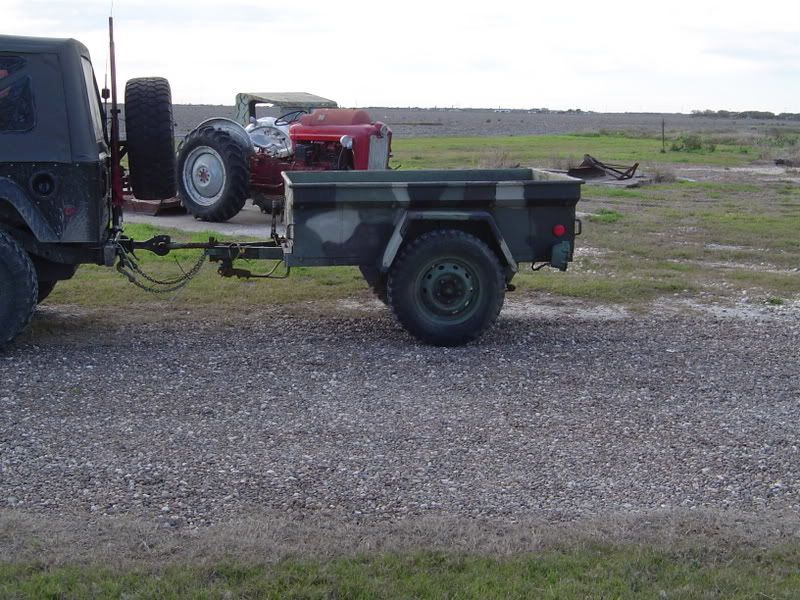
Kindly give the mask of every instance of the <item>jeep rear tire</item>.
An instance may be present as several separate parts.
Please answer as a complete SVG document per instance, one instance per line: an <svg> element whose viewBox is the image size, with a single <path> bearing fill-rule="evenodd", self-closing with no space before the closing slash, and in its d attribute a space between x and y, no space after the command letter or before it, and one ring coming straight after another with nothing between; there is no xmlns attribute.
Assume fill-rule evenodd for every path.
<svg viewBox="0 0 800 600"><path fill-rule="evenodd" d="M125 114L127 149L129 168L129 180L135 197L144 200L162 200L174 197L176 193L174 130L170 85L166 79L157 77L131 79L125 85Z"/></svg>
<svg viewBox="0 0 800 600"><path fill-rule="evenodd" d="M219 222L226 221L236 215L243 207L249 195L249 168L246 152L236 140L227 132L211 127L202 127L189 135L181 147L178 158L178 181L180 196L187 210L195 217L206 221Z"/></svg>
<svg viewBox="0 0 800 600"><path fill-rule="evenodd" d="M484 242L472 235L459 230L434 230L420 236L405 247L391 269L388 281L388 301L395 315L406 330L423 342L439 346L455 346L464 344L476 339L495 322L504 301L505 287L504 274L497 256Z"/></svg>
<svg viewBox="0 0 800 600"><path fill-rule="evenodd" d="M31 259L18 243L7 233L0 231L0 348L11 341L29 324L37 303L38 289L36 271Z"/></svg>

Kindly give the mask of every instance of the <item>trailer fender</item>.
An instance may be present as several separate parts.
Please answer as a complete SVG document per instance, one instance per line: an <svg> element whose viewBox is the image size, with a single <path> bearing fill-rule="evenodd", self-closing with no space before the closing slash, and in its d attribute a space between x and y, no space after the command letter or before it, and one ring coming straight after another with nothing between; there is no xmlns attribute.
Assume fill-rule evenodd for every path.
<svg viewBox="0 0 800 600"><path fill-rule="evenodd" d="M0 217L2 213L2 206L5 202L12 207L38 240L50 242L59 240L63 232L55 231L41 210L36 202L31 201L26 192L14 181L6 177L0 177Z"/></svg>
<svg viewBox="0 0 800 600"><path fill-rule="evenodd" d="M485 223L496 245L507 268L512 274L518 272L518 266L500 230L491 214L484 211L404 211L397 222L383 254L380 267L382 273L388 272L413 225L422 222L437 222L452 223L454 228L458 229L460 224L468 221Z"/></svg>

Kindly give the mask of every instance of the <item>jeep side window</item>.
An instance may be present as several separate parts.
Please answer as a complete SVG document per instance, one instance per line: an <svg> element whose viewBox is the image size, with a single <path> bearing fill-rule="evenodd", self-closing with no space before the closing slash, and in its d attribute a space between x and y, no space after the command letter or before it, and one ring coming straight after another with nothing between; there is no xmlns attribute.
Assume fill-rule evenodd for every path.
<svg viewBox="0 0 800 600"><path fill-rule="evenodd" d="M24 59L16 56L0 56L0 132L13 132L26 131L32 128L34 124L33 100L31 90L30 79L26 77L7 83L3 81L24 67Z"/></svg>
<svg viewBox="0 0 800 600"><path fill-rule="evenodd" d="M100 97L97 88L92 66L89 60L82 56L82 63L86 88L95 135L98 142L102 142L105 138L104 133L104 123L100 103Z"/></svg>

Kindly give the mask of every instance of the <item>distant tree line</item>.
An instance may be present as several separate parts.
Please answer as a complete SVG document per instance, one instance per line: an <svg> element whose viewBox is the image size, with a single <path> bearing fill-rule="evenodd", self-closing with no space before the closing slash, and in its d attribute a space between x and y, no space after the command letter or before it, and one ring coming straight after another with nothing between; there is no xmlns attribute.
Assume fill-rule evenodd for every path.
<svg viewBox="0 0 800 600"><path fill-rule="evenodd" d="M785 120L795 120L800 121L800 113L782 113L776 114L769 111L743 111L739 112L724 110L693 110L691 114L698 117L722 118L743 119L762 119Z"/></svg>

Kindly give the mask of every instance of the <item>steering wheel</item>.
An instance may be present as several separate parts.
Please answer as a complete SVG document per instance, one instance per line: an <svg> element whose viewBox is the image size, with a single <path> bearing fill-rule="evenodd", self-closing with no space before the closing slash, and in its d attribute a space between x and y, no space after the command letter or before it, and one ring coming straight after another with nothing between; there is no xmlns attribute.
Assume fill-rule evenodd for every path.
<svg viewBox="0 0 800 600"><path fill-rule="evenodd" d="M285 126L290 124L298 120L303 115L309 112L305 110L296 110L284 114L280 116L274 121L274 125L279 126Z"/></svg>

